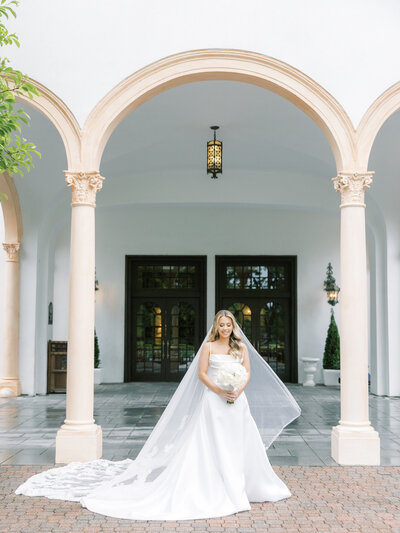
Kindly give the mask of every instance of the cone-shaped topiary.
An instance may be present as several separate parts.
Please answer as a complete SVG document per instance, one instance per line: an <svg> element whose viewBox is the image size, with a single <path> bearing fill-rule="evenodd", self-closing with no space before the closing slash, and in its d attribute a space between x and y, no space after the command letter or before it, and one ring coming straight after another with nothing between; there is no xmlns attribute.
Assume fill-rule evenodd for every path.
<svg viewBox="0 0 400 533"><path fill-rule="evenodd" d="M332 308L330 323L328 329L324 352L323 363L323 369L329 369L340 370L340 339L337 325L335 321L333 309Z"/></svg>
<svg viewBox="0 0 400 533"><path fill-rule="evenodd" d="M96 332L96 330L95 329L94 336L94 368L99 368L100 366L100 353L98 339Z"/></svg>

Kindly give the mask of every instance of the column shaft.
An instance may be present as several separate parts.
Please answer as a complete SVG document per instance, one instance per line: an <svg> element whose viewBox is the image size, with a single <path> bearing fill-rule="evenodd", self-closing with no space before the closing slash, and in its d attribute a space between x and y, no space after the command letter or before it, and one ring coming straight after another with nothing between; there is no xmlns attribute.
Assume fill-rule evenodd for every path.
<svg viewBox="0 0 400 533"><path fill-rule="evenodd" d="M341 292L340 343L341 355L340 360L341 396L341 418L338 426L332 428L332 457L341 465L380 465L380 442L378 433L372 428L369 420L368 397L368 350L367 289L367 268L364 191L372 182L372 173L341 173L333 179L336 190L341 192L341 243L340 247L341 261Z"/></svg>
<svg viewBox="0 0 400 533"><path fill-rule="evenodd" d="M67 365L67 395L65 424L71 424L90 425L94 423L93 414L93 407L94 387L93 383L94 369L94 279L94 209L89 206L83 206L77 205L72 208L71 232L70 271L68 348Z"/></svg>
<svg viewBox="0 0 400 533"><path fill-rule="evenodd" d="M70 261L69 321L68 336L67 379L66 419L56 435L56 463L67 463L73 461L86 461L98 459L102 454L102 435L100 426L96 425L93 417L94 395L94 295L95 267L95 202L96 192L101 189L103 178L96 172L71 172L66 173L66 181L72 190L71 242Z"/></svg>
<svg viewBox="0 0 400 533"><path fill-rule="evenodd" d="M341 209L341 313L340 317L341 353L341 425L350 425L370 426L368 403L368 336L367 303L366 243L365 238L365 207L351 206Z"/></svg>
<svg viewBox="0 0 400 533"><path fill-rule="evenodd" d="M5 265L4 292L3 334L2 349L2 371L0 381L0 397L20 396L21 392L18 369L18 351L19 327L19 243L4 243L3 246L7 254Z"/></svg>

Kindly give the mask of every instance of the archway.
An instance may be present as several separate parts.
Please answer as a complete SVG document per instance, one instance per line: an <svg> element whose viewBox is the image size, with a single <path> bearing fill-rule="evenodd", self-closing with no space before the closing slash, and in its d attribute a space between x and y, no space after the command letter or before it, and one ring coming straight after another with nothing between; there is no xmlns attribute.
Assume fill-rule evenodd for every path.
<svg viewBox="0 0 400 533"><path fill-rule="evenodd" d="M384 124L396 111L400 109L400 81L389 88L374 101L368 109L361 120L356 132L356 140L358 156L357 156L359 168L367 168L373 144L380 130Z"/></svg>
<svg viewBox="0 0 400 533"><path fill-rule="evenodd" d="M20 283L19 264L20 248L24 246L22 239L23 216L16 184L10 176L3 174L0 178L0 191L6 195L1 204L4 220L5 242L3 246L6 252L4 294L4 302L0 302L4 311L3 321L2 372L0 382L0 395L7 396L19 395L21 391L18 371L19 329L20 315L19 311L20 293ZM72 114L63 102L44 86L37 82L30 80L38 89L41 96L32 100L23 96L18 96L17 101L22 104L26 104L38 112L56 128L61 138L61 144L65 152L68 165L79 165L80 147L80 130ZM30 316L34 321L35 312Z"/></svg>
<svg viewBox="0 0 400 533"><path fill-rule="evenodd" d="M159 61L126 79L101 100L89 116L83 129L81 158L75 157L65 176L72 192L71 262L67 402L67 417L57 436L57 462L92 459L101 456L101 428L93 423L93 368L92 363L94 316L93 287L94 257L94 212L96 193L101 189L103 180L98 171L102 153L109 136L122 119L142 103L158 93L181 84L204 80L229 80L246 82L275 92L293 103L308 115L322 130L328 139L335 158L338 175L334 180L335 189L341 193L341 271L342 297L341 336L342 348L342 418L332 435L332 452L335 459L342 464L379 464L379 437L370 424L368 417L368 390L365 378L367 365L367 314L364 191L372 183L371 175L359 162L353 126L343 109L331 95L304 74L280 61L250 52L230 50L207 50L182 53Z"/></svg>
<svg viewBox="0 0 400 533"><path fill-rule="evenodd" d="M399 366L398 354L399 338L397 333L396 320L398 313L398 282L399 276L398 253L398 229L399 221L398 216L397 193L399 160L398 149L398 140L400 112L400 83L396 83L379 96L368 109L361 121L357 131L357 137L359 146L360 160L364 166L372 162L376 174L375 185L370 194L382 213L384 240L385 251L381 255L382 267L376 277L376 281L381 287L379 293L386 296L386 304L380 313L382 324L377 336L381 341L380 359L381 387L385 394L396 396L399 394L400 384L397 378Z"/></svg>
<svg viewBox="0 0 400 533"><path fill-rule="evenodd" d="M255 53L237 50L215 50L211 49L181 53L161 60L139 71L122 82L105 96L96 106L90 114L83 129L82 148L82 164L89 169L97 169L106 143L114 129L127 115L144 102L159 93L182 84L204 80L227 80L240 81L260 86L278 94L295 104L315 121L327 137L332 148L338 171L353 169L356 162L356 154L354 140L354 129L348 116L338 102L323 88L303 73L281 61Z"/></svg>

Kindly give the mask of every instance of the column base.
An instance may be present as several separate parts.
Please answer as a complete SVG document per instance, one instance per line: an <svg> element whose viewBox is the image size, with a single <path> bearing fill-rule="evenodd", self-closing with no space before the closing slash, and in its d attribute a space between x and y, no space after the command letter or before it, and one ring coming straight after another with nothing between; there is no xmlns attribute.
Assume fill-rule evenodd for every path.
<svg viewBox="0 0 400 533"><path fill-rule="evenodd" d="M331 439L331 453L332 457L338 464L345 465L380 465L380 440L378 432L370 426L360 428L356 426L343 426L339 425L332 428Z"/></svg>
<svg viewBox="0 0 400 533"><path fill-rule="evenodd" d="M102 455L102 427L94 424L91 428L79 428L79 426L72 426L69 428L65 425L58 430L56 438L56 452L55 463L69 463L74 461L85 462L100 459Z"/></svg>
<svg viewBox="0 0 400 533"><path fill-rule="evenodd" d="M0 377L0 397L6 398L9 397L16 397L21 395L21 386L19 378L7 378L1 379Z"/></svg>

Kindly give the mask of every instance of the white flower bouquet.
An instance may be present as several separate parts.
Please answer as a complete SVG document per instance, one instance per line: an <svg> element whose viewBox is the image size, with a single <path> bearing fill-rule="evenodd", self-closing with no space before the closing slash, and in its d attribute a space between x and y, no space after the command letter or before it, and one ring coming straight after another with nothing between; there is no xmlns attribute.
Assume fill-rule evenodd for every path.
<svg viewBox="0 0 400 533"><path fill-rule="evenodd" d="M248 374L246 369L243 365L235 364L230 364L228 363L220 368L217 374L216 380L218 385L224 390L234 391L241 387L247 380ZM234 402L227 400L227 403L234 403Z"/></svg>

